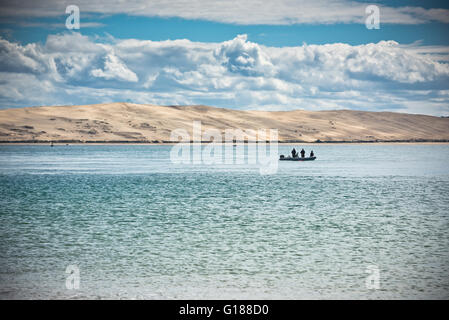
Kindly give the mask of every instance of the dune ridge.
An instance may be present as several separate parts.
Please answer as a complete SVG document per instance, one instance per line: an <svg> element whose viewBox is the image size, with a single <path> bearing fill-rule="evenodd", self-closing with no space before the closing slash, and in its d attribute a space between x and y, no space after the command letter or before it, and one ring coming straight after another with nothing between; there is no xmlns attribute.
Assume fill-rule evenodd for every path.
<svg viewBox="0 0 449 320"><path fill-rule="evenodd" d="M75 106L48 106L0 110L0 142L7 143L57 142L118 143L132 142L139 143L169 143L171 130L182 128L192 134L192 121L201 121L203 130L215 128L223 132L227 129L279 129L279 142L387 142L434 141L449 142L449 118L389 112L372 112L347 110L325 111L307 111L303 110L285 111L245 111L198 105L194 106L161 106L118 102L102 104Z"/></svg>

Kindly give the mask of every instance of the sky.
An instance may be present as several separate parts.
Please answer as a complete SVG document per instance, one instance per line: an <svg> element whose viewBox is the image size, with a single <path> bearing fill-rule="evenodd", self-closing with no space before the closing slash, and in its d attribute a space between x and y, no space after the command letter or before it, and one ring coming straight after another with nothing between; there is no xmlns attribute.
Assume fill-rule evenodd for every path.
<svg viewBox="0 0 449 320"><path fill-rule="evenodd" d="M406 112L443 116L449 115L449 1L415 1L284 0L174 0L86 1L26 0L0 1L0 109L46 105L72 105L114 102L119 101L163 105L183 105L200 104L244 110L336 110L341 109ZM65 22L74 23L66 9L69 5L78 6L80 14L80 29L69 29ZM379 28L373 28L373 10L365 11L370 4L379 7Z"/></svg>

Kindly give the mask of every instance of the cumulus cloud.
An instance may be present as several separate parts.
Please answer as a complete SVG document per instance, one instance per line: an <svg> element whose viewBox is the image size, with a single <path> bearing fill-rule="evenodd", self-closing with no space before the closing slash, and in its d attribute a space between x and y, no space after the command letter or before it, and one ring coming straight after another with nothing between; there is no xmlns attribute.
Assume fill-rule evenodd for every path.
<svg viewBox="0 0 449 320"><path fill-rule="evenodd" d="M179 17L187 19L200 19L204 20L247 25L256 24L285 25L289 24L344 23L364 23L366 6L373 3L348 0L248 0L244 1L238 0L150 0L130 0L125 3L121 0L94 1L86 0L79 0L75 2L80 8L82 13L119 14L137 15L153 17ZM381 23L414 24L428 23L433 21L449 23L449 10L437 8L428 9L414 6L396 7L381 4L375 1L381 8ZM18 16L35 16L42 17L64 15L66 6L73 3L69 1L51 0L25 0L19 1L8 0L2 1L0 15L5 17Z"/></svg>
<svg viewBox="0 0 449 320"><path fill-rule="evenodd" d="M258 45L247 41L247 35L239 35L234 39L223 43L220 47L215 50L215 57L222 62L222 64L226 66L229 71L236 73L240 73L244 75L256 75L273 76L272 72L274 69L269 57Z"/></svg>
<svg viewBox="0 0 449 320"><path fill-rule="evenodd" d="M249 41L245 35L220 43L193 42L188 40L147 41L131 39L123 40L111 38L109 42L101 41L75 33L49 35L45 44L32 43L25 46L0 38L0 97L1 107L40 105L97 103L115 101L132 101L138 103L165 104L205 104L246 109L260 109L283 110L300 108L314 110L333 109L390 110L434 114L449 114L449 69L448 60L449 50L445 47L426 47L419 44L403 45L390 41L354 46L342 43L278 48L263 46Z"/></svg>
<svg viewBox="0 0 449 320"><path fill-rule="evenodd" d="M38 51L37 44L29 44L25 46L10 42L4 39L0 39L0 70L5 71L14 72L35 73L45 71L41 63Z"/></svg>
<svg viewBox="0 0 449 320"><path fill-rule="evenodd" d="M117 57L111 53L106 55L104 65L104 70L100 69L95 69L90 72L91 76L104 78L110 80L110 79L127 81L132 82L137 82L138 78L136 74L132 71Z"/></svg>

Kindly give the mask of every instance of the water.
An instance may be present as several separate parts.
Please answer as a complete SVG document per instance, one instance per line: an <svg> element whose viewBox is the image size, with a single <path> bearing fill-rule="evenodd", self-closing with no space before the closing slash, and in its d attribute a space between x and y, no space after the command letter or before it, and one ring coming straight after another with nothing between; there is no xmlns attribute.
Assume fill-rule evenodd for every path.
<svg viewBox="0 0 449 320"><path fill-rule="evenodd" d="M175 165L168 161L171 146L20 146L0 146L0 299L10 298L201 299L235 298L240 299L332 299L449 298L449 145L313 145L318 160L311 162L279 162L277 174L260 176L257 165ZM66 289L67 265L76 265L80 272L80 289ZM369 268L379 268L379 289L370 289L366 284ZM279 153L287 154L292 147L280 146Z"/></svg>

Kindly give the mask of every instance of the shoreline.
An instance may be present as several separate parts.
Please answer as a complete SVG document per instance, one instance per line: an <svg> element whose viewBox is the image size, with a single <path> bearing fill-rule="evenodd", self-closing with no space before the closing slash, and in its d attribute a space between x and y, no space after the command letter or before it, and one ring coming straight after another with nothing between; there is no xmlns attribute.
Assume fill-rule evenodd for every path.
<svg viewBox="0 0 449 320"><path fill-rule="evenodd" d="M179 142L165 141L161 142L139 141L81 141L71 140L69 141L0 141L0 145L40 145L40 146L53 144L58 146L65 145L142 145L153 146L174 145L184 142ZM350 144L352 145L361 144L367 144L378 145L387 144L391 145L410 144L449 144L449 140L386 140L384 141L317 141L313 142L299 141L278 141L279 145L340 145ZM232 144L236 145L252 143L260 143L257 141L245 142L222 142L222 144ZM212 142L208 141L196 142L190 141L185 144L208 144ZM269 144L269 141L265 142Z"/></svg>

